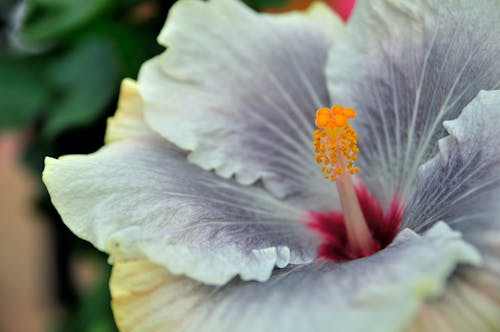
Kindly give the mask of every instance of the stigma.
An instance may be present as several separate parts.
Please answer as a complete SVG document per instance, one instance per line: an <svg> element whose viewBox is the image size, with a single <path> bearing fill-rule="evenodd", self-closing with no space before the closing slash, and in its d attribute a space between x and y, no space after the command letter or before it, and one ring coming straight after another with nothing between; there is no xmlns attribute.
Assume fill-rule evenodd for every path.
<svg viewBox="0 0 500 332"><path fill-rule="evenodd" d="M316 161L319 165L327 181L335 182L339 197L342 210L342 214L313 214L314 220L310 225L331 241L335 239L333 246L335 253L330 253L328 257L341 257L345 260L369 256L386 246L388 237L384 235L384 240L382 241L377 230L381 224L387 222L380 212L375 220L366 206L378 206L375 201L361 185L356 188L353 183L352 176L361 171L355 164L359 150L357 142L357 134L348 121L356 117L355 109L338 106L328 108L317 109L315 123L318 128L314 131L313 142ZM390 213L392 219L396 216L397 221L390 220L391 227L400 222L399 213L394 212ZM332 244L327 243L329 250L332 251ZM327 225L328 220L332 221L331 225Z"/></svg>
<svg viewBox="0 0 500 332"><path fill-rule="evenodd" d="M335 182L338 176L347 173L352 175L360 171L359 166L354 166L359 150L357 143L357 134L348 123L348 119L356 117L356 112L351 108L344 108L340 106L333 106L331 109L327 108L321 108L317 110L315 123L319 129L315 130L313 143L316 156L316 162L321 165L321 169L324 174L325 179L329 179Z"/></svg>

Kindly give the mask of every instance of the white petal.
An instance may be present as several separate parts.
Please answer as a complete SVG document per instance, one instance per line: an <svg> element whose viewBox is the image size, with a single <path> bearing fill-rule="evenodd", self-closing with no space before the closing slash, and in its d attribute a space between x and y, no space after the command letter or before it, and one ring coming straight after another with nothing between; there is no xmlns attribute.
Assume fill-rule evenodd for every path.
<svg viewBox="0 0 500 332"><path fill-rule="evenodd" d="M500 91L483 91L467 106L456 120L444 122L444 125L450 135L439 142L440 154L420 167L417 182L417 190L408 207L404 223L420 232L438 220L445 219L453 227L462 231L465 238L480 250L484 258L484 267L480 270L461 269L451 282L451 286L442 299L428 304L420 311L412 331L424 331L433 325L435 331L497 331L500 327L500 205L500 133L497 128L500 121Z"/></svg>
<svg viewBox="0 0 500 332"><path fill-rule="evenodd" d="M55 206L66 224L76 235L93 243L98 249L108 252L114 261L145 257L167 268L175 274L184 274L206 283L222 284L239 274L242 279L263 280L268 279L275 265L283 267L291 263L304 263L312 260L316 253L316 237L301 224L302 211L277 200L263 189L250 187L245 188L232 181L221 178L185 161L185 154L160 139L124 140L107 145L97 152L87 156L66 156L58 160L47 158L43 178Z"/></svg>
<svg viewBox="0 0 500 332"><path fill-rule="evenodd" d="M119 263L114 267L111 282L112 301L115 317L120 328L127 331L164 330L207 332L257 332L272 331L295 332L312 331L319 332L344 331L354 332L379 331L384 332L399 331L408 326L412 318L424 300L442 293L447 278L458 263L478 263L477 252L444 224L439 224L422 237L408 230L400 234L393 245L373 256L343 264L334 264L319 262L286 271L277 271L270 281L263 283L234 281L226 286L217 288L202 285L186 278L171 276L166 270L145 261Z"/></svg>
<svg viewBox="0 0 500 332"><path fill-rule="evenodd" d="M326 36L331 38L336 37L340 34L344 26L342 19L324 2L315 1L305 11L291 11L282 13L278 15L273 15L275 19L280 19L289 21L290 24L297 24L297 21L302 21L302 24L309 25L314 25L319 30L323 32Z"/></svg>
<svg viewBox="0 0 500 332"><path fill-rule="evenodd" d="M118 104L118 108L114 116L109 118L108 120L105 138L106 145L107 144L117 141L134 137L138 138L143 137L158 137L158 135L145 123L142 108L142 98L140 97L136 82L130 79L124 79L122 82Z"/></svg>
<svg viewBox="0 0 500 332"><path fill-rule="evenodd" d="M355 11L342 35L332 48L327 69L328 82L332 101L358 109L358 118L353 121L353 126L357 129L359 136L361 174L371 189L382 201L390 201L396 191L405 198L411 194L418 168L438 151L436 141L446 135L441 125L443 121L456 118L461 111L477 94L482 89L498 89L500 82L500 23L500 2L496 0L468 1L433 0L425 1L399 0L358 1Z"/></svg>
<svg viewBox="0 0 500 332"><path fill-rule="evenodd" d="M324 75L324 67L331 38L318 28L318 22L299 15L277 16L256 14L238 1L224 0L197 1L183 0L173 6L158 41L168 47L165 53L149 61L142 67L139 77L139 88L145 101L146 120L156 131L183 149L190 151L189 160L206 169L213 169L223 177L235 176L238 182L246 185L262 180L265 187L280 198L289 197L296 203L311 209L331 209L336 196L335 189L322 178L311 149L315 108L330 105ZM338 19L327 14L318 15L327 8L315 7L310 18L327 17L336 24Z"/></svg>
<svg viewBox="0 0 500 332"><path fill-rule="evenodd" d="M445 126L450 135L440 142L440 154L420 167L417 182L417 189L406 210L404 224L417 231L422 231L438 220L444 220L454 228L461 230L468 241L472 242L481 248L486 244L485 237L495 234L497 243L500 235L500 132L497 127L500 122L500 90L495 91L483 91L467 106L456 120L444 122Z"/></svg>

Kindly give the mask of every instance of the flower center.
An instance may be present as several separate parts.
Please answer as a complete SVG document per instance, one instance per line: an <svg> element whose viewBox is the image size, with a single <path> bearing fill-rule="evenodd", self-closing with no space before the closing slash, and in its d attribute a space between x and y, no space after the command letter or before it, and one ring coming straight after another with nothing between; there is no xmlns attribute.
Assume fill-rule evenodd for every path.
<svg viewBox="0 0 500 332"><path fill-rule="evenodd" d="M395 199L392 205L389 214L385 217L379 205L376 201L360 183L355 189L351 176L360 171L359 167L354 165L359 151L357 144L357 134L349 124L348 119L356 117L356 112L352 109L334 105L332 108L321 108L317 110L315 122L318 128L314 133L314 148L317 163L321 165L321 169L324 174L325 179L335 182L339 196L343 214L333 213L324 214L318 213L312 213L312 221L308 225L321 233L326 241L320 248L320 255L329 258L339 261L368 256L387 246L394 237L402 217L400 206ZM390 229L379 232L381 227L390 227Z"/></svg>

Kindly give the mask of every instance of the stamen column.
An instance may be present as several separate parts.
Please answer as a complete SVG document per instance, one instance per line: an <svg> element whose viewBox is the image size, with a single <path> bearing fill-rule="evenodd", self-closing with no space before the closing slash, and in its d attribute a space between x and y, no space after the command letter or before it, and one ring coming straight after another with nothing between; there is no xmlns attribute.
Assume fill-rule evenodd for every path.
<svg viewBox="0 0 500 332"><path fill-rule="evenodd" d="M376 250L378 245L374 240L363 215L352 181L351 175L359 172L359 167L355 167L354 163L357 158L356 153L360 152L357 146L357 135L347 122L347 118L354 118L356 114L353 109L335 106L331 109L325 108L321 108L317 111L315 124L321 129L314 131L314 144L317 162L323 165L322 170L325 174L325 178L336 182L344 217L349 246L349 251L358 253L362 256L368 255Z"/></svg>

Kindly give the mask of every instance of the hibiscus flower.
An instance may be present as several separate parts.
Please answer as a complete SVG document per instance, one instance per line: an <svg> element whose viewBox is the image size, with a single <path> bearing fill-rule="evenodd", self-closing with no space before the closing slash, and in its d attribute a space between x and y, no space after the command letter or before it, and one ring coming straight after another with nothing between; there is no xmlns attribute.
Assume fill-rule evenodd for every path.
<svg viewBox="0 0 500 332"><path fill-rule="evenodd" d="M182 0L173 7L157 40L168 49L143 65L137 82L124 80L117 113L109 120L105 146L94 154L47 158L43 178L62 219L74 233L109 254L113 269L111 281L112 305L119 328L128 331L356 331L492 331L500 329L500 204L500 151L498 126L500 115L500 39L500 1L436 1L382 0L360 1L346 27L327 6L317 3L305 12L277 15L257 14L234 0Z"/></svg>

